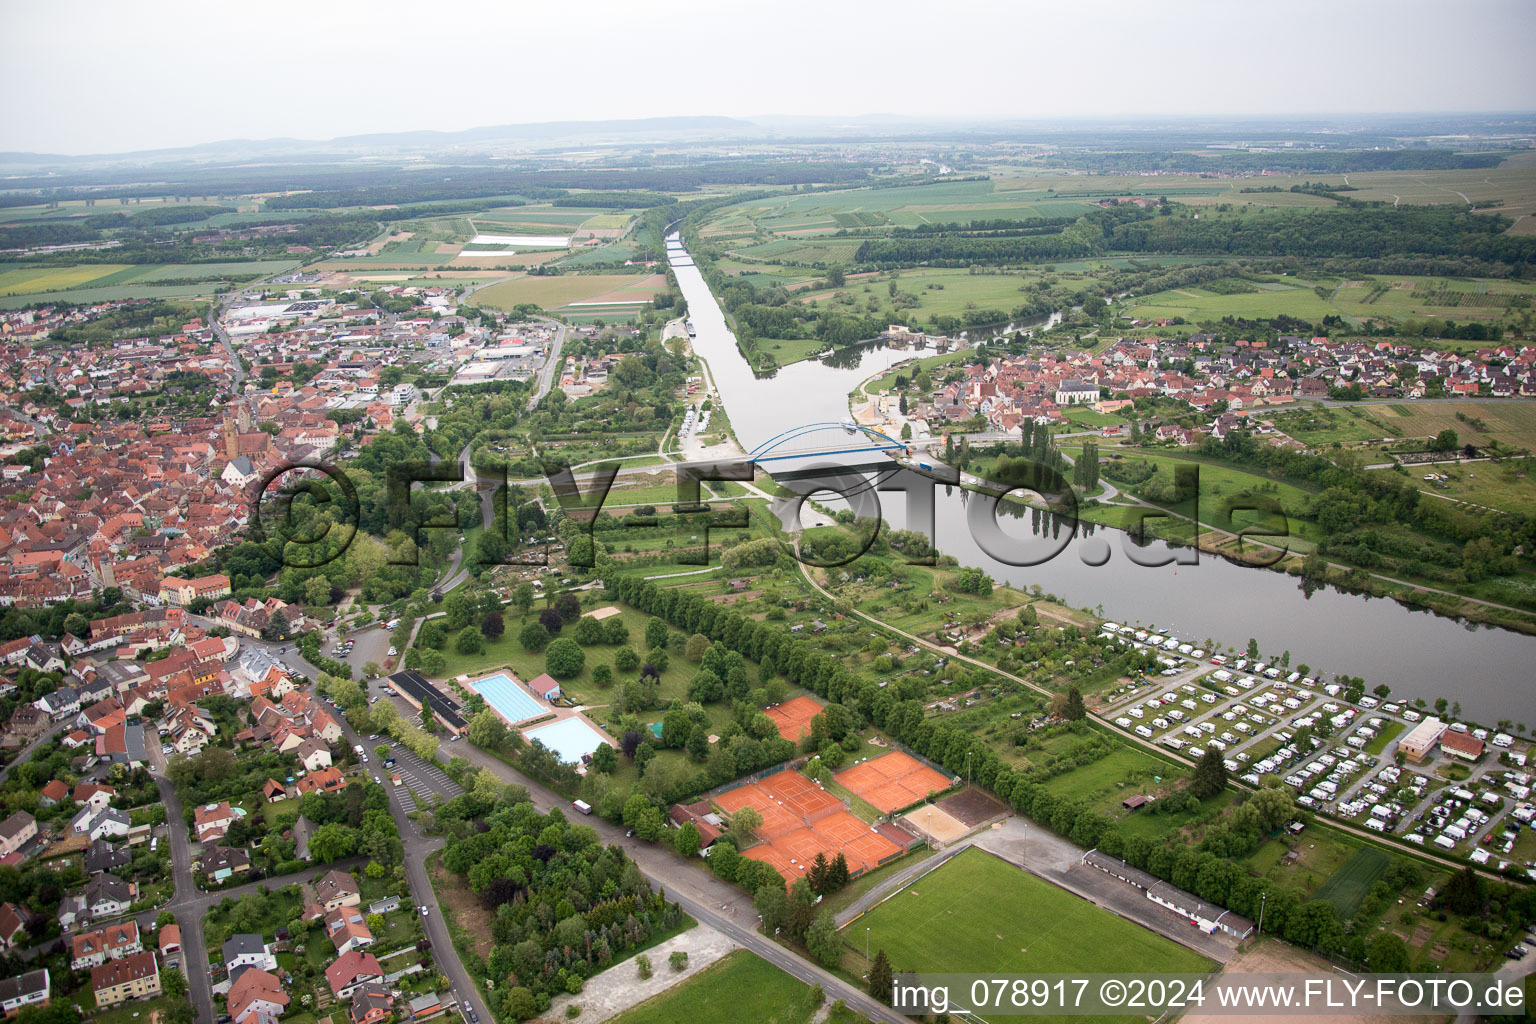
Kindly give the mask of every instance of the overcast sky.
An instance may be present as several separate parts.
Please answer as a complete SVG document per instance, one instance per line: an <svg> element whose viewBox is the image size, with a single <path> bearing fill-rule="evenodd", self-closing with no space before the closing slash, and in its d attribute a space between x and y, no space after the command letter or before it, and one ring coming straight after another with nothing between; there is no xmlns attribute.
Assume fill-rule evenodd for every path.
<svg viewBox="0 0 1536 1024"><path fill-rule="evenodd" d="M556 120L711 114L747 117L759 114L985 116L1257 115L1536 110L1536 5L1527 0L1355 0L1258 5L1237 0L1058 0L1049 4L968 0L768 0L750 5L709 0L420 1L336 0L109 3L98 0L0 1L0 36L8 43L0 69L0 149L80 154L179 146L233 138L327 138L350 134Z"/></svg>

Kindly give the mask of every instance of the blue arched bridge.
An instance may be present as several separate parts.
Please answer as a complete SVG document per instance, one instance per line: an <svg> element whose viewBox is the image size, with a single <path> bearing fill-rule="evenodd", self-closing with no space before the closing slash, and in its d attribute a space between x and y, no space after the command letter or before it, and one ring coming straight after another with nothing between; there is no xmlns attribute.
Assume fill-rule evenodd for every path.
<svg viewBox="0 0 1536 1024"><path fill-rule="evenodd" d="M748 454L748 461L759 464L801 459L817 456L834 456L883 452L904 453L908 445L872 427L847 420L820 422L798 426L782 432L761 443Z"/></svg>

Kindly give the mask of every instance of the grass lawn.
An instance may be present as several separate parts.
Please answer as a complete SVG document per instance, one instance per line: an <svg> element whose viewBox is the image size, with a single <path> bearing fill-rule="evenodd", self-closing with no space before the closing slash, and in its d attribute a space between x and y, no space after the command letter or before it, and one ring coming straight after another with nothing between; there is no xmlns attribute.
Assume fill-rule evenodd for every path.
<svg viewBox="0 0 1536 1024"><path fill-rule="evenodd" d="M1145 973L1201 972L1212 968L1211 961L1151 931L1115 915L981 851L971 848L850 924L845 937L850 950L844 966L856 959L855 974L863 969L864 929L869 928L870 950L885 949L896 971L959 972L1111 972L1130 964Z"/></svg>
<svg viewBox="0 0 1536 1024"><path fill-rule="evenodd" d="M1365 749L1367 753L1378 755L1384 751L1388 743L1397 737L1405 728L1405 724L1399 721L1388 719L1383 722L1382 728L1376 737L1370 741Z"/></svg>
<svg viewBox="0 0 1536 1024"><path fill-rule="evenodd" d="M1045 784L1047 789L1054 794L1088 802L1096 808L1114 814L1120 811L1120 801L1142 792L1151 796L1187 773L1174 765L1139 749L1126 746L1117 748L1103 758L1050 779Z"/></svg>
<svg viewBox="0 0 1536 1024"><path fill-rule="evenodd" d="M697 1021L732 1021L741 1024L808 1024L817 1008L811 1004L810 987L750 952L738 949L698 974L612 1019L612 1024L674 1024ZM655 969L663 972L670 970L665 963L657 963Z"/></svg>

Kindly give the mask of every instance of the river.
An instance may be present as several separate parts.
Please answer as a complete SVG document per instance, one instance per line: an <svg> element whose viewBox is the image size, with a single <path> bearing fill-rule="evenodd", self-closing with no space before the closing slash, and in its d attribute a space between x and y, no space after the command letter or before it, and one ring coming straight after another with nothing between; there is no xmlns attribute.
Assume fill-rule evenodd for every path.
<svg viewBox="0 0 1536 1024"><path fill-rule="evenodd" d="M1295 578L1266 570L1237 567L1215 556L1199 556L1198 564L1149 566L1131 561L1124 533L1099 527L1091 536L1081 533L1050 560L1026 569L1005 564L983 553L966 524L966 505L976 496L940 486L934 520L938 550L1022 589L1037 585L1075 607L1099 607L1113 621L1161 627L1188 641L1243 647L1254 637L1266 659L1290 652L1290 665L1307 664L1313 674L1360 676L1369 688L1385 682L1395 697L1458 700L1464 716L1491 726L1503 718L1536 726L1536 637L1466 624L1391 602L1322 589L1307 596ZM694 350L708 362L722 402L741 442L748 450L784 430L801 424L847 419L847 396L857 384L904 356L879 347L865 350L855 361L841 354L838 367L815 361L791 364L767 379L757 377L739 351L722 312L697 267L673 265L696 332ZM899 494L882 495L881 515L895 527L903 527L905 510ZM1136 553L1142 563L1162 561L1175 553L1156 541ZM1030 539L1030 519L1003 520L1004 532L1023 541Z"/></svg>

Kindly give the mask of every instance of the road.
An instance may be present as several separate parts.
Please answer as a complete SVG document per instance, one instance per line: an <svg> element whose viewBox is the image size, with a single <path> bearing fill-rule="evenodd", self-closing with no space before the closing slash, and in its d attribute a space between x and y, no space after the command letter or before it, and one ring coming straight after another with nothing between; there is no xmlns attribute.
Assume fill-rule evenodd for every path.
<svg viewBox="0 0 1536 1024"><path fill-rule="evenodd" d="M703 860L684 862L672 851L625 836L624 829L594 815L581 823L593 827L604 844L621 846L655 887L665 888L666 894L696 920L715 929L805 983L821 985L828 999L842 999L852 1008L875 1020L906 1024L906 1019L840 978L816 966L758 932L757 917L748 894L708 873ZM454 744L451 752L493 772L504 782L525 787L536 809L546 813L557 806L570 817L574 815L568 800L467 743ZM446 745L439 750L439 759L446 761L450 753Z"/></svg>
<svg viewBox="0 0 1536 1024"><path fill-rule="evenodd" d="M538 387L528 403L527 408L530 412L534 410L539 402L551 389L553 377L563 364L561 353L568 328L565 324L548 318L540 317L531 318L556 327L556 335L541 373Z"/></svg>
<svg viewBox="0 0 1536 1024"><path fill-rule="evenodd" d="M0 770L0 786L5 781L13 767L30 759L34 750L50 740L74 721L75 716L71 715L55 723L15 754L11 760Z"/></svg>

